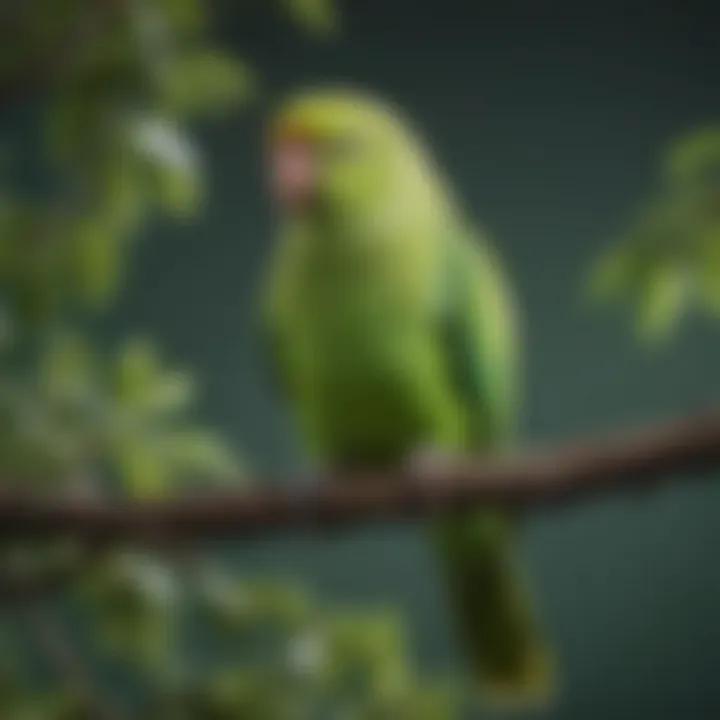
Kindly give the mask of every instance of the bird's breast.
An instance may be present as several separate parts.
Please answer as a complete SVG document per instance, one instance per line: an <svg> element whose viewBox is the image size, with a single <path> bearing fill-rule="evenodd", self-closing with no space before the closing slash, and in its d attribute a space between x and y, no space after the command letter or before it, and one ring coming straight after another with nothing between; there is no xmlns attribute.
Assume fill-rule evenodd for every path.
<svg viewBox="0 0 720 720"><path fill-rule="evenodd" d="M340 459L373 456L393 457L415 444L442 433L441 427L457 410L452 401L440 350L435 343L426 317L374 304L368 299L367 303L336 305L306 325L299 381L308 401L302 404L312 416L307 418L320 438Z"/></svg>

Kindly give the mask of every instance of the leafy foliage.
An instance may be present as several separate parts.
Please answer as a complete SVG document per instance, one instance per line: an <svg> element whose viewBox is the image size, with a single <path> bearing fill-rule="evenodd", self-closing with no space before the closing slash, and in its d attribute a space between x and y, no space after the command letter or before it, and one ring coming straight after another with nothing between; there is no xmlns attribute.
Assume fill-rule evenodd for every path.
<svg viewBox="0 0 720 720"><path fill-rule="evenodd" d="M639 335L653 341L668 337L683 313L694 308L715 315L720 311L720 127L708 127L692 133L673 144L664 157L660 187L628 229L597 263L590 279L590 293L598 300L625 299L633 303Z"/></svg>
<svg viewBox="0 0 720 720"><path fill-rule="evenodd" d="M255 81L246 64L213 44L203 0L109 0L44 2L19 7L12 38L0 43L0 79L12 81L17 75L45 82L41 111L48 170L58 191L51 198L24 198L6 188L0 197L0 476L44 492L66 491L148 497L175 491L180 483L238 480L240 469L235 455L217 433L198 424L193 416L196 388L191 375L166 363L155 343L138 339L124 342L113 352L100 348L87 329L88 316L109 308L122 288L135 245L153 214L186 223L202 210L205 193L202 154L189 131L189 124L225 115L250 98ZM0 717L16 720L80 720L98 717L98 706L112 709L106 716L181 720L346 718L361 720L437 720L454 716L456 708L449 688L430 686L414 671L398 618L386 611L341 611L327 606L295 586L242 578L183 548L159 547L154 555L125 549L92 553L71 543L16 543L0 546L0 580L76 576L59 602L46 602L50 625L75 619L62 635L67 646L49 653L41 641L34 653L15 625L26 595L0 597ZM284 10L312 32L329 32L337 20L330 0L284 0ZM125 677L129 692L105 693ZM37 672L48 665L52 678Z"/></svg>
<svg viewBox="0 0 720 720"><path fill-rule="evenodd" d="M333 0L283 0L286 10L308 30L315 34L326 35L332 33L337 29L339 20Z"/></svg>
<svg viewBox="0 0 720 720"><path fill-rule="evenodd" d="M400 626L395 615L378 610L345 612L329 608L296 587L268 582L241 581L205 564L194 573L192 585L148 567L145 559L125 557L113 576L125 587L124 600L102 615L107 624L101 637L157 674L166 691L153 698L147 709L147 717L208 718L315 718L329 712L331 717L435 719L449 717L454 701L450 688L427 687L412 672ZM178 618L192 607L206 622L206 634L214 633L215 643L205 654L202 668L188 676L184 673L166 674L178 647ZM141 574L145 583L127 583L128 571Z"/></svg>
<svg viewBox="0 0 720 720"><path fill-rule="evenodd" d="M0 417L5 418L6 428L2 443L5 469L22 474L25 480L53 478L60 483L85 474L89 469L115 467L123 490L136 496L167 492L176 482L193 475L219 479L239 476L237 461L214 433L195 425L186 417L194 401L195 387L188 373L164 368L151 343L130 341L112 361L103 360L87 341L69 334L53 334L43 346L37 365L29 377L13 378L0 387Z"/></svg>

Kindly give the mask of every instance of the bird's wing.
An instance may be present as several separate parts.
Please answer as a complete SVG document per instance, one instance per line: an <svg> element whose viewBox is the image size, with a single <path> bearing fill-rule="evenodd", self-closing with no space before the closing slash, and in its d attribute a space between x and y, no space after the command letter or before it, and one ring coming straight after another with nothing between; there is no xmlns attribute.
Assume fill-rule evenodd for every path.
<svg viewBox="0 0 720 720"><path fill-rule="evenodd" d="M442 318L440 325L440 341L455 390L466 408L471 427L470 446L475 447L505 445L514 434L519 397L519 347L518 326L514 299L497 254L486 239L467 233L459 233L447 242L445 291Z"/></svg>

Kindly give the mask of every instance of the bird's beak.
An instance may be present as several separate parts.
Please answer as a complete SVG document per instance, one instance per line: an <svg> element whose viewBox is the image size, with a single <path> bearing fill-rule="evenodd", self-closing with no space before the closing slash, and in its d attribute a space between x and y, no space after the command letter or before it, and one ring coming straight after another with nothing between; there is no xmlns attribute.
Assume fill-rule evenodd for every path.
<svg viewBox="0 0 720 720"><path fill-rule="evenodd" d="M305 206L312 200L316 187L317 171L314 151L312 145L308 140L293 138L284 138L276 141L271 148L271 189L274 197L281 206L291 208L297 208Z"/></svg>

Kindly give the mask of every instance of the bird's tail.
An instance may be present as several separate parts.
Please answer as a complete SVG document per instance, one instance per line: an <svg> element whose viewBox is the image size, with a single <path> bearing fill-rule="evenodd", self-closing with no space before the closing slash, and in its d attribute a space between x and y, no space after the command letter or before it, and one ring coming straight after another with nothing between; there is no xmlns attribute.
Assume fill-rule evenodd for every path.
<svg viewBox="0 0 720 720"><path fill-rule="evenodd" d="M519 562L513 523L501 514L486 513L437 521L433 529L434 539L446 577L449 601L456 620L459 640L464 649L474 681L479 683L484 699L496 703L529 705L534 707L547 704L553 697L555 680L551 654L538 627Z"/></svg>

